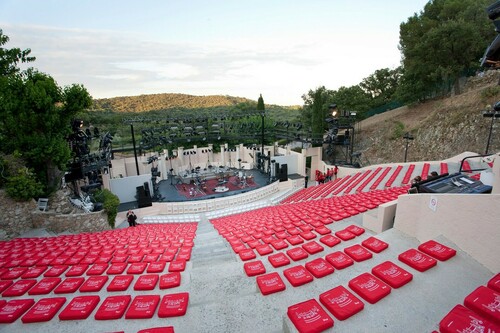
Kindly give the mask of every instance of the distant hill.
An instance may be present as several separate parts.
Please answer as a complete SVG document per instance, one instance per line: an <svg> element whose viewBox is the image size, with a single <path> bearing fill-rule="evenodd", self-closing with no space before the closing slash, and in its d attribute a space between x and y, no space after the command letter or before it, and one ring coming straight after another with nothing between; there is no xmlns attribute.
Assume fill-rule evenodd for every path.
<svg viewBox="0 0 500 333"><path fill-rule="evenodd" d="M161 94L152 94L136 96L128 96L99 99L94 100L93 110L103 110L117 112L129 112L136 113L177 108L192 109L208 108L225 106L229 107L242 103L255 104L258 102L245 98L219 95L201 96L197 96L185 94L171 93L163 93Z"/></svg>

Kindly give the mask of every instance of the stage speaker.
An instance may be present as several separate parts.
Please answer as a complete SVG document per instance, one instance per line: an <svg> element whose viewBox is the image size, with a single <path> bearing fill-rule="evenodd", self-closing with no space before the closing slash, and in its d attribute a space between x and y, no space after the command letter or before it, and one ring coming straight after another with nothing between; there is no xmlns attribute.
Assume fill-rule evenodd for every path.
<svg viewBox="0 0 500 333"><path fill-rule="evenodd" d="M149 183L148 182L144 182L144 187L143 185L145 193L145 194L147 197L151 197L149 186Z"/></svg>
<svg viewBox="0 0 500 333"><path fill-rule="evenodd" d="M144 186L140 186L136 187L136 197L138 205L138 208L149 207L147 206L152 206L152 201L150 196L145 194L147 193L146 192Z"/></svg>
<svg viewBox="0 0 500 333"><path fill-rule="evenodd" d="M288 175L287 164L282 164L280 168L280 175L279 180L282 181L287 181L288 179Z"/></svg>
<svg viewBox="0 0 500 333"><path fill-rule="evenodd" d="M274 164L274 171L273 169L274 174L272 175L274 179L275 178L279 178L280 172L280 164L276 162Z"/></svg>

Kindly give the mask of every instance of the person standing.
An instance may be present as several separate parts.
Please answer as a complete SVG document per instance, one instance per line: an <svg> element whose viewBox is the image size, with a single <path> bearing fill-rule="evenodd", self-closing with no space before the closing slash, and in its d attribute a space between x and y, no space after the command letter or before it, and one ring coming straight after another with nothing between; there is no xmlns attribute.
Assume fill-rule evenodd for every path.
<svg viewBox="0 0 500 333"><path fill-rule="evenodd" d="M337 165L335 165L333 169L333 175L335 180L337 179L338 169Z"/></svg>
<svg viewBox="0 0 500 333"><path fill-rule="evenodd" d="M137 220L137 216L135 214L132 210L129 210L126 215L128 223L130 227L135 227L137 225L136 220Z"/></svg>

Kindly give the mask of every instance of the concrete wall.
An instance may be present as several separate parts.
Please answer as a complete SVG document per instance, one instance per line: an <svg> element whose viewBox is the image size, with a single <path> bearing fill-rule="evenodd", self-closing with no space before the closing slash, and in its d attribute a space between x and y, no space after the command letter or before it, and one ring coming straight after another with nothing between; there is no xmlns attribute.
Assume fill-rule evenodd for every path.
<svg viewBox="0 0 500 333"><path fill-rule="evenodd" d="M403 195L398 198L398 204L395 219L394 227L422 242L429 240L441 235L447 238L494 273L500 271L500 220L500 195L492 194L413 194L411 195Z"/></svg>
<svg viewBox="0 0 500 333"><path fill-rule="evenodd" d="M117 178L109 180L109 188L111 192L118 196L121 203L128 202L136 201L136 187L143 186L145 182L148 182L149 184L150 191L152 191L151 174L143 174L138 176L131 176L124 178Z"/></svg>

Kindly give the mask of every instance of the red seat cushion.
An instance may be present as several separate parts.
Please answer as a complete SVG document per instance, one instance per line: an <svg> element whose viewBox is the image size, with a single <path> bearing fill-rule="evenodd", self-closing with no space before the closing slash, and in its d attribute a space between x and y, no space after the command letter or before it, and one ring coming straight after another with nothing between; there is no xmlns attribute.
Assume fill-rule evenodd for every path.
<svg viewBox="0 0 500 333"><path fill-rule="evenodd" d="M305 267L301 265L299 265L284 270L283 273L292 286L297 287L302 285L313 281L313 277Z"/></svg>
<svg viewBox="0 0 500 333"><path fill-rule="evenodd" d="M100 275L104 273L108 268L108 264L105 264L101 263L99 264L94 264L87 270L86 274L90 276L91 275Z"/></svg>
<svg viewBox="0 0 500 333"><path fill-rule="evenodd" d="M439 329L441 333L477 332L500 332L500 326L493 323L461 305L457 305L439 322Z"/></svg>
<svg viewBox="0 0 500 333"><path fill-rule="evenodd" d="M256 254L254 253L253 249L247 249L240 251L238 254L241 260L244 261L251 260L256 258Z"/></svg>
<svg viewBox="0 0 500 333"><path fill-rule="evenodd" d="M445 261L456 255L456 250L441 244L433 240L430 240L426 242L419 245L418 250L419 250L441 261Z"/></svg>
<svg viewBox="0 0 500 333"><path fill-rule="evenodd" d="M14 280L20 277L26 272L28 268L26 267L16 267L12 268L1 275L1 279L6 280Z"/></svg>
<svg viewBox="0 0 500 333"><path fill-rule="evenodd" d="M149 263L141 262L137 262L139 263L134 263L130 264L130 265L126 272L128 274L142 274L146 268L148 264Z"/></svg>
<svg viewBox="0 0 500 333"><path fill-rule="evenodd" d="M167 263L163 261L160 261L156 262L152 262L148 265L147 272L148 273L161 273L164 271L166 264Z"/></svg>
<svg viewBox="0 0 500 333"><path fill-rule="evenodd" d="M173 288L181 285L181 274L178 272L172 272L160 276L160 289L164 289Z"/></svg>
<svg viewBox="0 0 500 333"><path fill-rule="evenodd" d="M315 241L311 241L302 245L302 248L308 252L310 254L314 254L320 252L324 250L324 249L325 248Z"/></svg>
<svg viewBox="0 0 500 333"><path fill-rule="evenodd" d="M391 290L390 286L376 277L369 273L363 273L349 281L349 287L369 303L374 304L389 294L390 294Z"/></svg>
<svg viewBox="0 0 500 333"><path fill-rule="evenodd" d="M286 251L286 253L292 260L296 261L304 259L308 257L308 253L301 247L297 247Z"/></svg>
<svg viewBox="0 0 500 333"><path fill-rule="evenodd" d="M274 250L280 250L285 248L289 246L288 245L287 242L281 239L279 239L277 240L271 241L271 245L276 249Z"/></svg>
<svg viewBox="0 0 500 333"><path fill-rule="evenodd" d="M61 278L57 277L47 277L49 278L44 278L39 281L36 285L29 290L28 294L31 295L44 295L49 293L61 282Z"/></svg>
<svg viewBox="0 0 500 333"><path fill-rule="evenodd" d="M494 277L489 280L487 285L488 287L489 288L495 290L495 291L500 293L500 273L497 273Z"/></svg>
<svg viewBox="0 0 500 333"><path fill-rule="evenodd" d="M399 260L413 268L421 272L423 272L437 265L437 260L415 249L409 249L398 256Z"/></svg>
<svg viewBox="0 0 500 333"><path fill-rule="evenodd" d="M342 286L338 286L321 294L320 295L320 301L336 318L340 320L344 320L363 310L365 304L353 294L344 287Z"/></svg>
<svg viewBox="0 0 500 333"><path fill-rule="evenodd" d="M260 290L263 295L267 295L285 290L286 286L280 276L276 271L271 273L259 276L256 278L258 286Z"/></svg>
<svg viewBox="0 0 500 333"><path fill-rule="evenodd" d="M376 253L379 253L388 248L389 244L372 236L363 241L361 244L368 249Z"/></svg>
<svg viewBox="0 0 500 333"><path fill-rule="evenodd" d="M123 263L114 263L110 265L106 272L107 275L116 275L121 274L124 272L128 265L126 262L121 262Z"/></svg>
<svg viewBox="0 0 500 333"><path fill-rule="evenodd" d="M326 235L331 233L331 230L328 228L324 226L320 226L315 229L315 231L321 235Z"/></svg>
<svg viewBox="0 0 500 333"><path fill-rule="evenodd" d="M82 277L69 277L71 278L67 278L60 284L54 289L54 293L57 294L72 293L79 289L79 288L83 283L86 279Z"/></svg>
<svg viewBox="0 0 500 333"><path fill-rule="evenodd" d="M335 235L339 238L344 241L350 240L356 237L356 235L347 230L343 230L335 232Z"/></svg>
<svg viewBox="0 0 500 333"><path fill-rule="evenodd" d="M45 322L51 320L63 305L66 301L66 297L55 297L51 298L44 298L39 300L21 319L23 323Z"/></svg>
<svg viewBox="0 0 500 333"><path fill-rule="evenodd" d="M91 276L85 281L79 289L80 292L96 292L100 291L108 279L108 276Z"/></svg>
<svg viewBox="0 0 500 333"><path fill-rule="evenodd" d="M290 264L290 260L289 259L285 254L280 252L281 253L278 253L268 256L268 259L271 264L274 268L276 268Z"/></svg>
<svg viewBox="0 0 500 333"><path fill-rule="evenodd" d="M134 286L134 290L153 290L156 286L157 282L158 284L159 276L156 274L149 274L145 275L140 275Z"/></svg>
<svg viewBox="0 0 500 333"><path fill-rule="evenodd" d="M363 247L357 244L352 246L351 246L344 249L344 252L357 262L360 262L372 258L372 253L367 250Z"/></svg>
<svg viewBox="0 0 500 333"><path fill-rule="evenodd" d="M269 254L273 252L273 249L267 244L263 244L255 247L257 251L261 256Z"/></svg>
<svg viewBox="0 0 500 333"><path fill-rule="evenodd" d="M352 265L353 265L354 261L348 256L344 253L340 251L338 251L327 255L325 258L329 263L333 265L335 269L343 269Z"/></svg>
<svg viewBox="0 0 500 333"><path fill-rule="evenodd" d="M155 312L160 300L160 295L137 295L132 301L130 306L125 315L125 319L147 319L152 318Z"/></svg>
<svg viewBox="0 0 500 333"><path fill-rule="evenodd" d="M334 267L324 259L322 258L318 258L316 259L306 263L305 266L308 271L315 277L317 278L321 278L334 272Z"/></svg>
<svg viewBox="0 0 500 333"><path fill-rule="evenodd" d="M186 265L186 261L182 260L175 260L171 262L170 262L168 270L170 272L181 272L185 270Z"/></svg>
<svg viewBox="0 0 500 333"><path fill-rule="evenodd" d="M13 284L13 281L9 280L0 280L0 293L7 289L9 287Z"/></svg>
<svg viewBox="0 0 500 333"><path fill-rule="evenodd" d="M183 293L169 294L164 296L161 301L158 312L158 317L162 318L180 316L184 316L187 310L189 299L189 292L181 292Z"/></svg>
<svg viewBox="0 0 500 333"><path fill-rule="evenodd" d="M314 298L310 300L293 305L288 308L287 315L300 333L317 333L322 332L334 326L334 321Z"/></svg>
<svg viewBox="0 0 500 333"><path fill-rule="evenodd" d="M400 267L390 261L386 261L372 268L372 274L376 276L394 288L398 288L406 284L412 280L413 276L412 274Z"/></svg>
<svg viewBox="0 0 500 333"><path fill-rule="evenodd" d="M70 267L70 268L65 274L66 277L75 277L83 275L88 268L89 267L88 264L78 264Z"/></svg>
<svg viewBox="0 0 500 333"><path fill-rule="evenodd" d="M286 238L288 242L292 245L296 245L300 244L304 242L304 239L298 235L294 235Z"/></svg>
<svg viewBox="0 0 500 333"><path fill-rule="evenodd" d="M30 308L35 304L34 299L15 299L7 302L7 303L0 307L0 323L11 323L15 321L22 315Z"/></svg>
<svg viewBox="0 0 500 333"><path fill-rule="evenodd" d="M347 227L344 229L358 236L364 233L365 231L365 229L356 225L351 225Z"/></svg>
<svg viewBox="0 0 500 333"><path fill-rule="evenodd" d="M68 269L68 266L66 265L56 265L58 266L53 266L49 269L42 275L45 277L57 277L59 276Z"/></svg>
<svg viewBox="0 0 500 333"><path fill-rule="evenodd" d="M464 301L464 305L478 314L487 319L500 326L500 293L496 292L493 290L483 286L479 286L479 287L466 297Z"/></svg>
<svg viewBox="0 0 500 333"><path fill-rule="evenodd" d="M118 291L124 291L128 289L134 278L132 275L118 275L113 278L113 279L108 286L106 290L109 292Z"/></svg>
<svg viewBox="0 0 500 333"><path fill-rule="evenodd" d="M19 280L14 283L3 292L2 295L4 297L11 297L20 296L24 295L27 291L37 283L37 280L31 279L27 279L25 280Z"/></svg>
<svg viewBox="0 0 500 333"><path fill-rule="evenodd" d="M43 272L47 270L48 267L46 266L36 266L34 267L29 267L27 271L20 277L23 279L31 279L39 277ZM0 291L1 293L1 289Z"/></svg>
<svg viewBox="0 0 500 333"><path fill-rule="evenodd" d="M320 242L330 247L332 247L340 243L341 241L340 239L332 235L327 235L320 238Z"/></svg>
<svg viewBox="0 0 500 333"><path fill-rule="evenodd" d="M317 237L313 232L309 231L304 231L306 232L301 232L300 235L303 239L308 240L309 240L313 239Z"/></svg>
<svg viewBox="0 0 500 333"><path fill-rule="evenodd" d="M64 308L58 316L60 320L79 320L88 318L100 301L100 297L96 295L91 296L78 296L72 299L68 305Z"/></svg>
<svg viewBox="0 0 500 333"><path fill-rule="evenodd" d="M98 309L95 315L95 320L108 320L119 319L122 317L131 301L131 295L121 295L119 296L110 296L106 298Z"/></svg>
<svg viewBox="0 0 500 333"><path fill-rule="evenodd" d="M266 273L266 270L264 264L259 259L258 261L248 262L244 264L244 269L246 273L249 277L258 275Z"/></svg>

